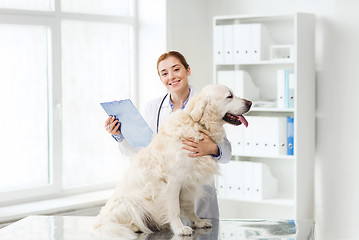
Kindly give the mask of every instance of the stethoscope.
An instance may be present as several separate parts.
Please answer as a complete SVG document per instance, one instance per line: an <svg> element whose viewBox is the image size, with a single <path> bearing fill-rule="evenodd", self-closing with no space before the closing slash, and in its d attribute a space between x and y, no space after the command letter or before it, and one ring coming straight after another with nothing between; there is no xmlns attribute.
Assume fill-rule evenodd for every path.
<svg viewBox="0 0 359 240"><path fill-rule="evenodd" d="M159 121L161 109L164 102L164 101L168 95L168 92L163 98L161 102L158 110L157 119L157 132L158 134L159 125Z"/></svg>

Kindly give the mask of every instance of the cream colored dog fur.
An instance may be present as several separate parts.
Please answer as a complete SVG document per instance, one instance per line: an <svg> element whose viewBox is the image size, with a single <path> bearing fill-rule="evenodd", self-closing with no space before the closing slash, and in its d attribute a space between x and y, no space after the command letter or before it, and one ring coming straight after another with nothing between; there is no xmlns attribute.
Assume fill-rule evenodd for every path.
<svg viewBox="0 0 359 240"><path fill-rule="evenodd" d="M130 167L115 191L97 217L95 228L105 236L121 236L137 232L143 232L148 233L170 227L175 235L191 235L193 231L192 227L183 225L180 216L188 217L193 228L206 228L211 227L211 221L204 219L199 219L194 211L194 200L201 195L202 187L208 184L212 184L214 175L218 173L218 163L213 157L207 156L192 158L188 156L189 152L183 148L182 138L190 137L196 140L202 139L201 131L207 135L216 143L221 143L225 135L223 125L227 119L233 124L239 125L245 120L241 115L247 112L251 106L251 102L234 96L230 89L221 85L208 85L199 93L191 98L183 111L179 110L171 114L169 118L164 122L150 144L139 152L131 161Z"/></svg>

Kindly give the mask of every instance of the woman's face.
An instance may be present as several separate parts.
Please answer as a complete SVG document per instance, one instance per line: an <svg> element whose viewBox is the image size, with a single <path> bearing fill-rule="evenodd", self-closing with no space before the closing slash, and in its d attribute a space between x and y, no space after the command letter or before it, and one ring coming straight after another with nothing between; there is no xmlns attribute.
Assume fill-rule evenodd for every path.
<svg viewBox="0 0 359 240"><path fill-rule="evenodd" d="M171 56L164 60L159 63L158 68L160 79L166 88L171 92L177 92L188 88L188 77L191 73L190 68L186 69L180 61L180 60L175 57Z"/></svg>

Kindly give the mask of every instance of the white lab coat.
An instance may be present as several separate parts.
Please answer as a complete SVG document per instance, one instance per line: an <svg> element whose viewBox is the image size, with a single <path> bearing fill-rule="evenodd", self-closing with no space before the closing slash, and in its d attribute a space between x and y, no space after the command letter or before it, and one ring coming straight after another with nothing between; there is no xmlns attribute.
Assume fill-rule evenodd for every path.
<svg viewBox="0 0 359 240"><path fill-rule="evenodd" d="M204 187L205 193L203 196L195 201L195 211L200 218L208 218L219 219L219 213L217 196L214 184ZM158 116L159 108L164 96L162 96L147 103L143 116L145 120L152 130L153 132L157 132L157 120ZM226 163L230 161L231 155L231 145L226 137L224 141L220 146L222 155L220 159L217 159L221 163ZM169 93L164 100L160 111L159 122L159 127L162 122L168 118L172 111L170 104L169 97ZM139 149L132 149L124 139L119 145L122 152L128 156L134 155ZM193 95L192 88L189 97Z"/></svg>

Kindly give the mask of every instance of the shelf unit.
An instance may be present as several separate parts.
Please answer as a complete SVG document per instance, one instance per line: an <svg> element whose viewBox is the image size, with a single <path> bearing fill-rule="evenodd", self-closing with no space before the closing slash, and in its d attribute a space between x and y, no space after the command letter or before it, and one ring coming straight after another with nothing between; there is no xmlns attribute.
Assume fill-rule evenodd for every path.
<svg viewBox="0 0 359 240"><path fill-rule="evenodd" d="M270 168L272 175L278 179L278 196L272 199L256 200L243 200L221 199L219 195L220 216L224 218L273 218L314 219L314 165L315 143L315 76L314 43L315 18L313 14L299 13L291 14L259 16L240 15L236 16L217 16L213 18L213 34L214 44L213 48L214 58L214 82L218 83L217 71L234 70L242 70L248 72L253 82L260 90L260 100L266 101L271 100L276 100L277 94L277 69L289 69L294 71L294 108L281 108L253 107L247 116L283 116L294 117L294 155L263 156L259 155L247 155L233 156L233 161L249 161L265 163ZM279 59L271 60L269 53L260 60L238 61L232 60L221 62L217 61L218 47L216 41L218 33L215 28L219 26L234 25L240 24L261 24L268 32L273 44L278 45L288 45L293 46L292 56L288 59ZM235 175L229 181L236 181ZM264 51L271 51L268 47Z"/></svg>

